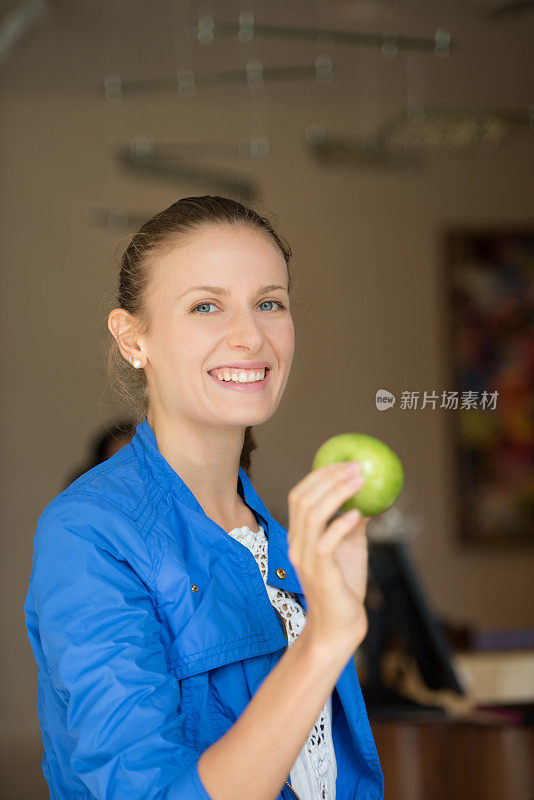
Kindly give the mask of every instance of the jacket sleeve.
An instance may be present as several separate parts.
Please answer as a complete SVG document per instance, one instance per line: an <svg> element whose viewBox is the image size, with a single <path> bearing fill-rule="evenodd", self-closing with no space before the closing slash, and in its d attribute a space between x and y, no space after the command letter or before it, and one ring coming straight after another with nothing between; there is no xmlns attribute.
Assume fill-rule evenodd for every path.
<svg viewBox="0 0 534 800"><path fill-rule="evenodd" d="M95 529L105 523L101 516L97 526L84 519L78 503L77 514L45 513L38 522L30 587L38 623L41 646L52 684L65 703L67 728L75 744L71 759L72 768L96 799L125 798L129 800L212 800L200 780L197 766L201 753L184 743L184 714L181 709L181 688L179 680L169 672L160 635L160 626L147 586L112 543L118 514L109 514L114 521L104 537Z"/></svg>

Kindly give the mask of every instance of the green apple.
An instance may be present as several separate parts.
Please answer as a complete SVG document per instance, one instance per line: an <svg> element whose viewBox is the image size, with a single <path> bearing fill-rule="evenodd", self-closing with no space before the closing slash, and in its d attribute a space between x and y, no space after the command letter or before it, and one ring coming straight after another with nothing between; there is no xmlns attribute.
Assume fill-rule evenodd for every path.
<svg viewBox="0 0 534 800"><path fill-rule="evenodd" d="M358 433L345 433L331 437L320 446L314 457L312 468L316 469L332 462L359 461L362 468L362 475L365 481L363 487L359 490L340 507L339 512L343 513L354 508L359 510L365 518L380 514L392 506L400 494L404 480L403 467L397 455L383 442L369 435Z"/></svg>

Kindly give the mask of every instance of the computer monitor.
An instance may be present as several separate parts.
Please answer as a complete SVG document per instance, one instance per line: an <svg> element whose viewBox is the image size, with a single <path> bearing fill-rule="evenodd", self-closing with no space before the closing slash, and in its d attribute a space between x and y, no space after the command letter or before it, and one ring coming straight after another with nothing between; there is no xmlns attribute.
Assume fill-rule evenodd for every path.
<svg viewBox="0 0 534 800"><path fill-rule="evenodd" d="M388 634L392 631L398 636L413 654L423 680L430 690L449 689L461 695L466 694L452 666L451 652L445 635L430 608L407 554L405 545L399 541L382 541L369 544L369 585L366 606L369 619L368 633L362 645L368 662L368 678L362 689L367 706L405 705L414 707L419 705L406 700L384 685L380 673L380 655L386 643ZM369 588L378 588L382 599L381 608L372 603L373 592Z"/></svg>

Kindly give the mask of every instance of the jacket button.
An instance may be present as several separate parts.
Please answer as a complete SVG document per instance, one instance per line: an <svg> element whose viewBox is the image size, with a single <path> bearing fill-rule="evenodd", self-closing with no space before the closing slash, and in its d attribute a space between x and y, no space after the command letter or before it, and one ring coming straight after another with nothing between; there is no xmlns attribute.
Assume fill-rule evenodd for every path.
<svg viewBox="0 0 534 800"><path fill-rule="evenodd" d="M282 568L277 568L276 573L277 577L281 579L285 579L286 577L286 573L284 569Z"/></svg>
<svg viewBox="0 0 534 800"><path fill-rule="evenodd" d="M191 587L193 592L198 592L199 590L197 585L196 584L192 584Z"/></svg>

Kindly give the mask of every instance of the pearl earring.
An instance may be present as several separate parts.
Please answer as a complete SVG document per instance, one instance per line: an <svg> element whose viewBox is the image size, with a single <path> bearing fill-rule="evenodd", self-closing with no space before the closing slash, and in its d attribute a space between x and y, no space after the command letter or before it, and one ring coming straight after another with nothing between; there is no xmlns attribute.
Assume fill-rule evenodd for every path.
<svg viewBox="0 0 534 800"><path fill-rule="evenodd" d="M138 358L133 359L133 356L130 356L129 360L132 364L134 368L139 369L142 365L142 364L141 360L137 359Z"/></svg>

